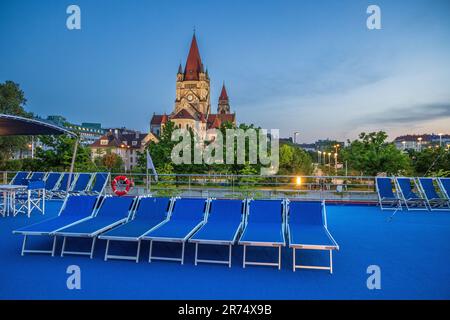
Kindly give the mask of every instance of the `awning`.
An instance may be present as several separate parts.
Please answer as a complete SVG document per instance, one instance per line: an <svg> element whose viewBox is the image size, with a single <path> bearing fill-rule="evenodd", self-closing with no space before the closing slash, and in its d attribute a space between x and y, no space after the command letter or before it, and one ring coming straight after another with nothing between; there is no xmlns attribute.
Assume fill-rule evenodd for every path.
<svg viewBox="0 0 450 320"><path fill-rule="evenodd" d="M0 114L0 136L28 135L56 135L67 134L72 136L76 136L75 133L64 128L56 125L44 122L39 120L27 118L11 115L4 114Z"/></svg>

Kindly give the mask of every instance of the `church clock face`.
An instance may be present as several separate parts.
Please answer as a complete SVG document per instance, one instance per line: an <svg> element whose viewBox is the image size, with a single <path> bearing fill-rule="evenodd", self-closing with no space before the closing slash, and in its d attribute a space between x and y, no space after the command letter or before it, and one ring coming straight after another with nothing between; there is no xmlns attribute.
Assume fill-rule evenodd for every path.
<svg viewBox="0 0 450 320"><path fill-rule="evenodd" d="M190 93L187 97L188 101L190 101L190 103L193 99L193 95L191 94Z"/></svg>

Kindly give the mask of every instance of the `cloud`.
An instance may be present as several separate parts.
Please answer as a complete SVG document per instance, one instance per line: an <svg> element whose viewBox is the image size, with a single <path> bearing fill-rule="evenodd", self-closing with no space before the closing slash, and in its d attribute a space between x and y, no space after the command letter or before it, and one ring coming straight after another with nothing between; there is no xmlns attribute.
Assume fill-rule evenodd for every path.
<svg viewBox="0 0 450 320"><path fill-rule="evenodd" d="M368 124L411 124L424 121L435 120L450 117L450 102L443 103L428 103L416 105L412 107L405 107L392 109L366 116L358 120Z"/></svg>

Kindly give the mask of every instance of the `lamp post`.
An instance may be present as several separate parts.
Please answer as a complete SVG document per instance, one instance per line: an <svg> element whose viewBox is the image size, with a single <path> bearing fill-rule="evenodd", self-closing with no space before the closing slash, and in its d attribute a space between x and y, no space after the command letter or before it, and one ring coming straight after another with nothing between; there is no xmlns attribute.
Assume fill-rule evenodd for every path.
<svg viewBox="0 0 450 320"><path fill-rule="evenodd" d="M328 155L328 165L330 168L331 164L331 152L329 152Z"/></svg>
<svg viewBox="0 0 450 320"><path fill-rule="evenodd" d="M404 152L406 149L406 141L402 141L403 149Z"/></svg>
<svg viewBox="0 0 450 320"><path fill-rule="evenodd" d="M422 137L418 137L417 141L418 139L418 147L419 151L418 149L419 153L421 150L421 145Z"/></svg>
<svg viewBox="0 0 450 320"><path fill-rule="evenodd" d="M320 166L321 162L321 151L320 150L316 151L318 152L318 163Z"/></svg>
<svg viewBox="0 0 450 320"><path fill-rule="evenodd" d="M440 133L438 134L439 136L439 147L442 147L442 135L444 134Z"/></svg>
<svg viewBox="0 0 450 320"><path fill-rule="evenodd" d="M337 154L338 156L337 151L335 154L334 152L334 157L335 171L335 175L337 175Z"/></svg>

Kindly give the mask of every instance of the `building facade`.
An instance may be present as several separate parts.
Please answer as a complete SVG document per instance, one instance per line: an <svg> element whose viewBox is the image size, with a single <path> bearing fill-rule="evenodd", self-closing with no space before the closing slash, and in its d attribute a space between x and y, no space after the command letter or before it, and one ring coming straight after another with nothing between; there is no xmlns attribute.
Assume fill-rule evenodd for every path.
<svg viewBox="0 0 450 320"><path fill-rule="evenodd" d="M223 123L228 122L236 125L236 114L231 112L230 104L225 84L223 84L217 107L217 113L212 113L210 97L211 97L211 87L209 75L202 62L195 34L194 33L184 69L180 63L176 78L176 86L175 101L173 111L169 114L153 114L150 123L150 132L157 136L161 134L165 124L169 121L173 122L175 126L179 128L192 129L195 133L201 137L205 137L206 131L213 128L219 128Z"/></svg>
<svg viewBox="0 0 450 320"><path fill-rule="evenodd" d="M140 133L139 131L129 130L122 128L117 129L111 129L92 144L90 146L92 152L91 153L93 160L98 157L102 157L109 152L116 154L121 157L124 163L124 171L130 171L138 165L138 161L139 153L142 153L151 141L157 142L159 140L151 133Z"/></svg>

